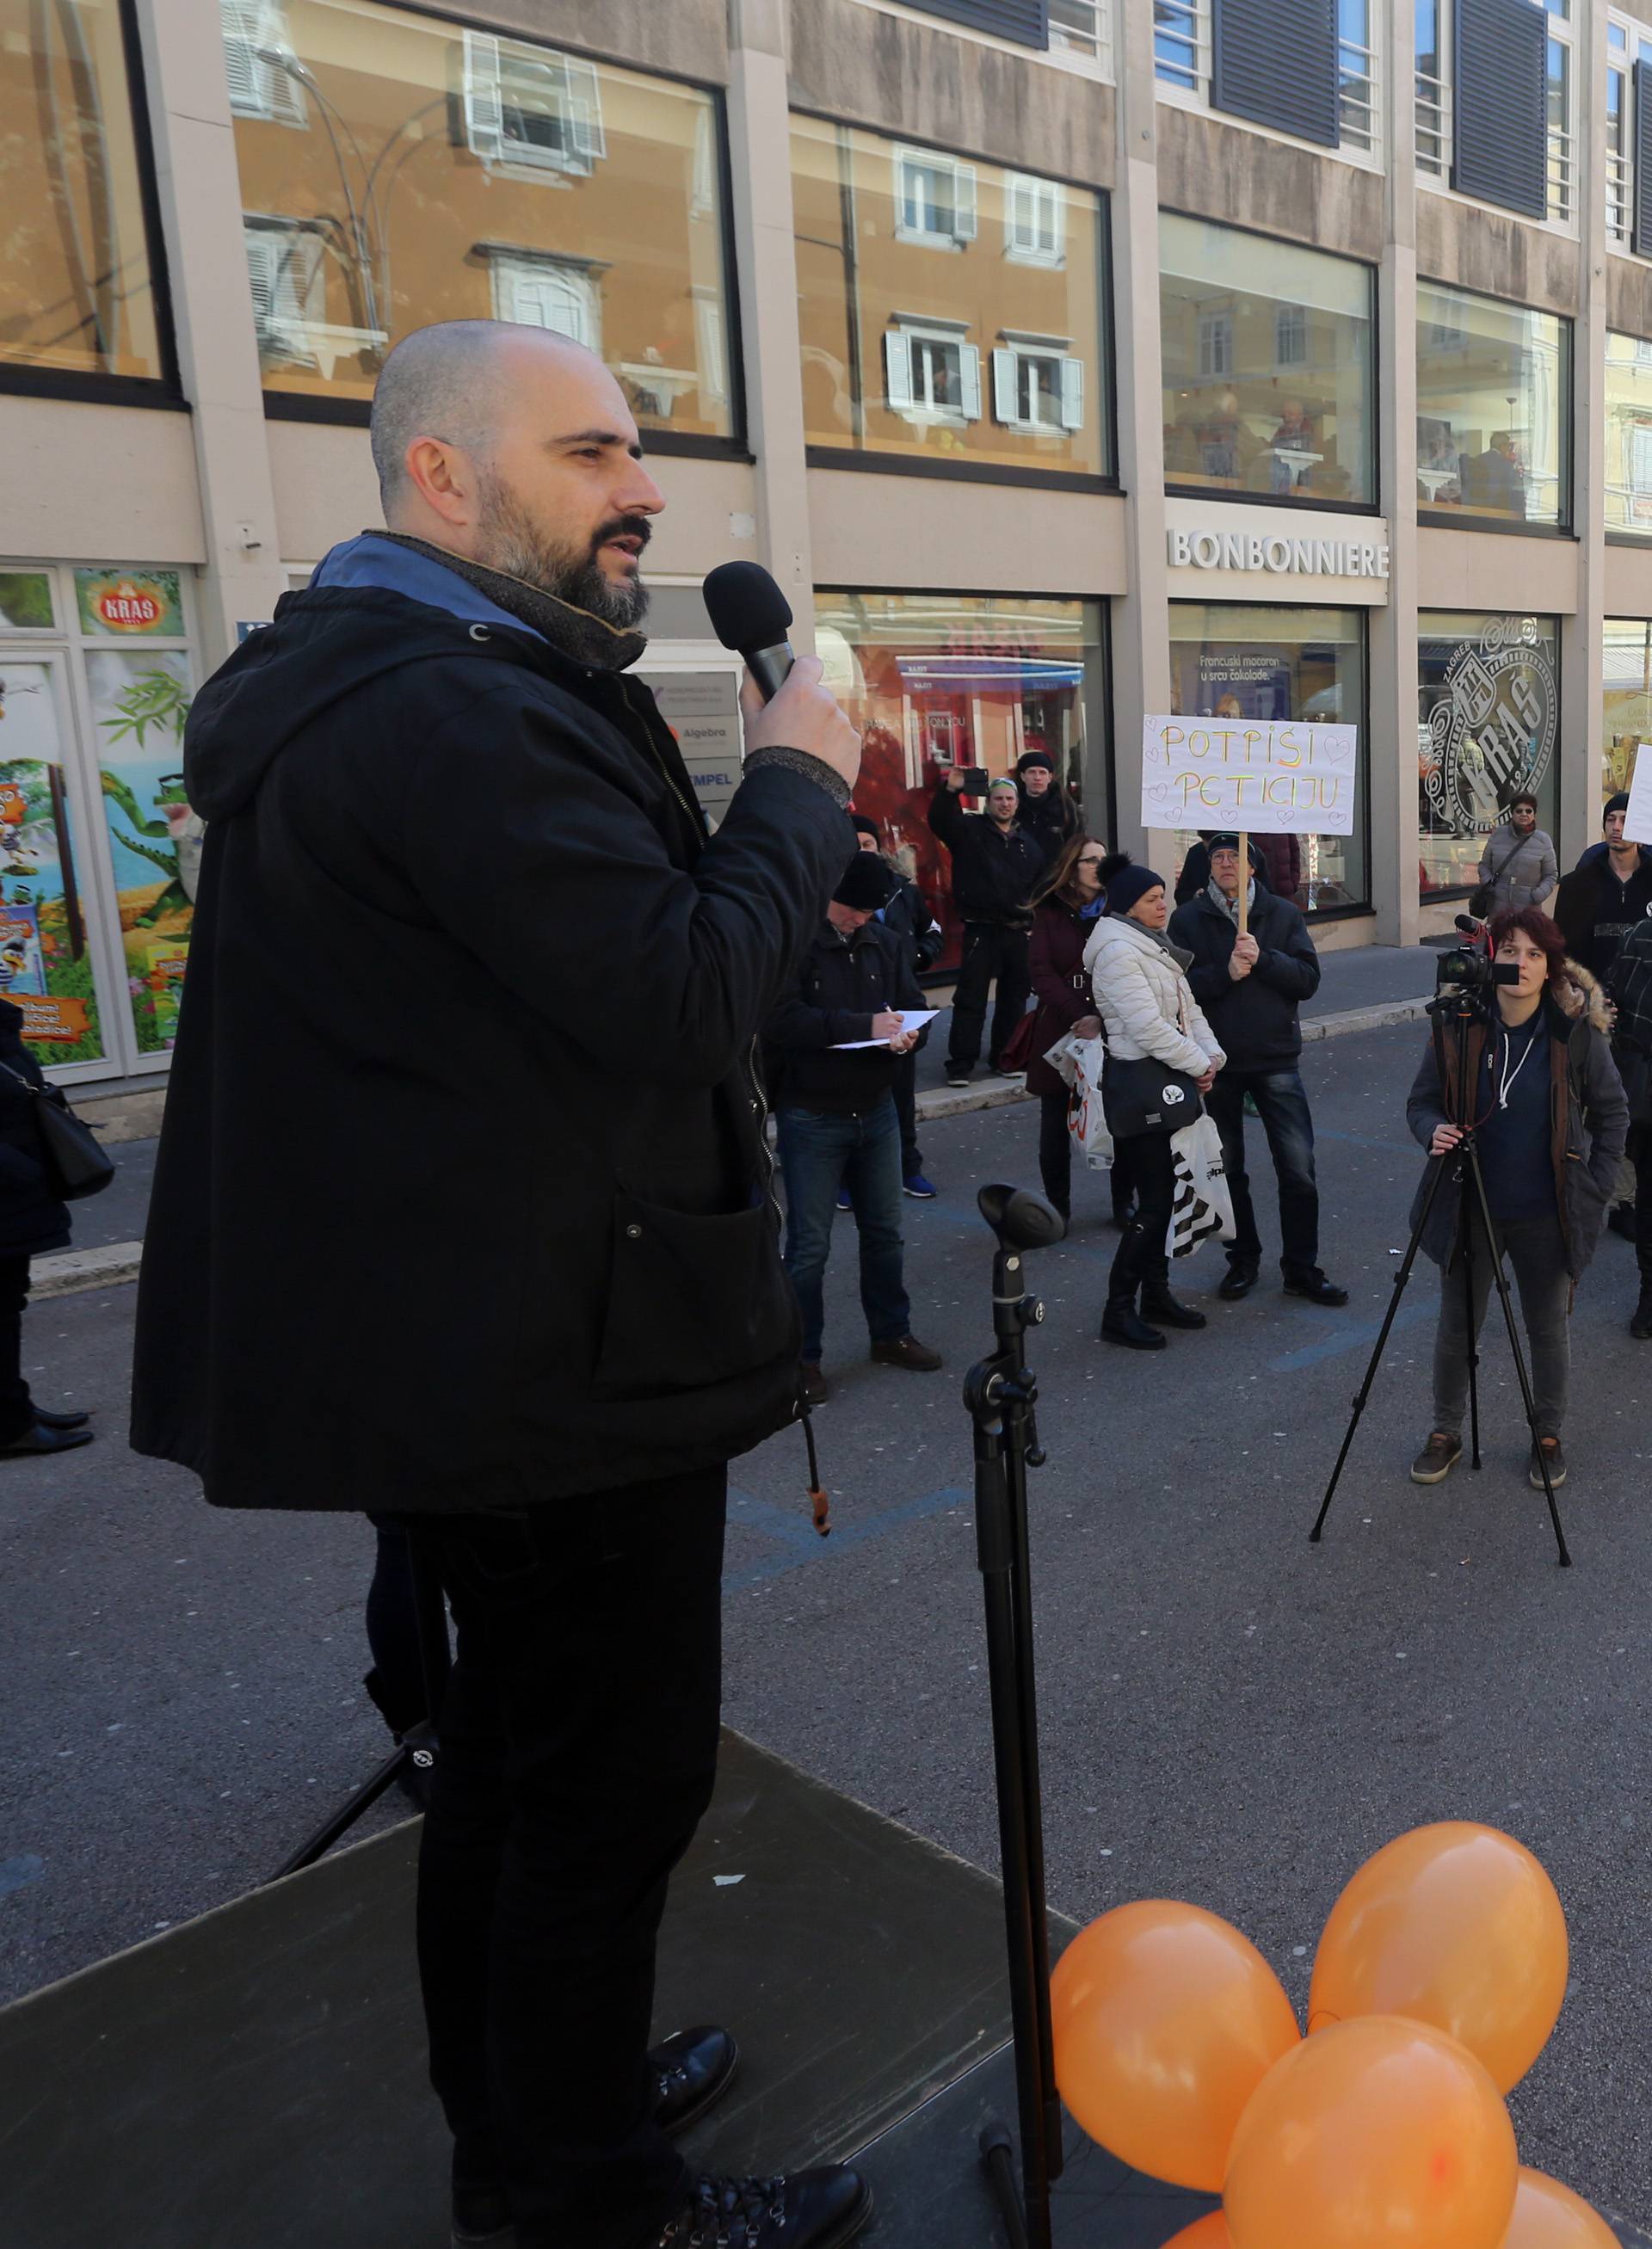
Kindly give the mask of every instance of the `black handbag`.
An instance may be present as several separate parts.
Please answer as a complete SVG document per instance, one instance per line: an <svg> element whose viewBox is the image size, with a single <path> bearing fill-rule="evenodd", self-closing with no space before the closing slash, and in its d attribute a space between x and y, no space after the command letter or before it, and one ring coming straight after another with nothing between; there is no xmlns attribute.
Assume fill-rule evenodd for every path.
<svg viewBox="0 0 1652 2249"><path fill-rule="evenodd" d="M115 1165L90 1127L71 1109L65 1097L56 1088L38 1086L8 1064L0 1065L31 1097L46 1180L59 1197L65 1201L84 1199L101 1192L110 1185L115 1175Z"/></svg>
<svg viewBox="0 0 1652 2249"><path fill-rule="evenodd" d="M1103 1108L1107 1128L1114 1141L1149 1134L1170 1134L1194 1122L1202 1113L1202 1103L1195 1079L1149 1056L1120 1060L1109 1049L1105 1056L1103 1074Z"/></svg>
<svg viewBox="0 0 1652 2249"><path fill-rule="evenodd" d="M1488 882L1478 886L1471 892L1469 901L1469 911L1476 918L1483 919L1490 916L1496 904L1496 884L1512 860L1529 838L1522 837L1493 870Z"/></svg>

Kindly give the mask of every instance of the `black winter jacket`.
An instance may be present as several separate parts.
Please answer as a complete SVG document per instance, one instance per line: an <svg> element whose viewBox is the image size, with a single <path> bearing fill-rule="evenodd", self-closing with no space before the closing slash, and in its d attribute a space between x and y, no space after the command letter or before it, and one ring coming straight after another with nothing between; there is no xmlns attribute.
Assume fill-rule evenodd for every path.
<svg viewBox="0 0 1652 2249"><path fill-rule="evenodd" d="M1187 980L1226 1054L1229 1071L1243 1072L1287 1068L1298 1059L1303 1047L1298 1010L1318 990L1322 969L1301 910L1273 895L1257 881L1249 917L1249 933L1256 939L1260 954L1249 976L1236 981L1228 972L1238 931L1230 916L1217 907L1206 890L1175 911L1167 927L1172 941L1194 953Z"/></svg>
<svg viewBox="0 0 1652 2249"><path fill-rule="evenodd" d="M1057 782L1053 781L1040 796L1034 796L1019 782L1020 807L1016 821L1037 844L1047 868L1054 863L1063 846L1079 829L1080 815L1071 799Z"/></svg>
<svg viewBox="0 0 1652 2249"><path fill-rule="evenodd" d="M944 938L917 884L891 865L899 887L883 911L881 925L894 933L901 943L905 959L915 973L922 973L931 966L944 947Z"/></svg>
<svg viewBox="0 0 1652 2249"><path fill-rule="evenodd" d="M40 1067L21 1036L24 1013L10 1001L0 1001L0 1259L23 1258L65 1248L70 1241L70 1214L47 1180L33 1097L17 1081L16 1073L37 1087L46 1083Z"/></svg>
<svg viewBox="0 0 1652 2249"><path fill-rule="evenodd" d="M473 624L391 591L338 587L289 595L197 696L185 739L189 800L210 822L140 1289L132 1442L200 1472L210 1500L224 1505L444 1512L513 1508L718 1464L781 1427L793 1413L799 1331L780 1262L751 1054L756 1028L788 982L855 839L827 789L774 763L750 773L709 842L672 737L639 681L575 663L529 632Z"/></svg>
<svg viewBox="0 0 1652 2249"><path fill-rule="evenodd" d="M1563 877L1552 898L1552 915L1566 939L1568 954L1599 980L1607 977L1629 925L1652 914L1652 849L1642 848L1638 865L1624 885L1612 871L1607 848L1596 844L1584 853L1573 872Z"/></svg>
<svg viewBox="0 0 1652 2249"><path fill-rule="evenodd" d="M953 856L952 894L958 912L963 920L1027 929L1032 918L1027 903L1046 869L1044 852L1018 821L1005 832L988 815L968 815L962 811L959 794L941 784L932 799L928 819L933 832Z"/></svg>
<svg viewBox="0 0 1652 2249"><path fill-rule="evenodd" d="M851 1115L866 1115L891 1090L900 1060L886 1045L844 1052L832 1049L871 1037L873 1015L885 1010L922 1009L924 1003L898 934L873 919L846 938L828 919L821 925L807 954L797 987L770 1014L763 1028L770 1098L777 1109L794 1106ZM927 1027L919 1035L920 1047L927 1039Z"/></svg>

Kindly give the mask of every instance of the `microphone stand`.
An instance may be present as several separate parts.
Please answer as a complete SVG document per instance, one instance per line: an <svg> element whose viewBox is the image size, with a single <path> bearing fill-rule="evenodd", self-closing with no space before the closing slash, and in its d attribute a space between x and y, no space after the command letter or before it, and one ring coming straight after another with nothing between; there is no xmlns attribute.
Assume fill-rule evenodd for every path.
<svg viewBox="0 0 1652 2249"><path fill-rule="evenodd" d="M977 1555L983 1586L1022 2157L1022 2193L1017 2194L1009 2132L998 2117L989 2118L980 2136L980 2151L1013 2249L1051 2249L1050 2186L1063 2167L1061 2104L1055 2083L1041 1787L1036 1719L1026 1470L1044 1463L1033 1415L1037 1386L1022 1352L1025 1330L1042 1322L1044 1306L1023 1285L1022 1252L1062 1240L1066 1223L1049 1203L1029 1192L995 1184L981 1189L977 1204L997 1240L993 1274L994 1353L970 1368L963 1398L974 1425Z"/></svg>

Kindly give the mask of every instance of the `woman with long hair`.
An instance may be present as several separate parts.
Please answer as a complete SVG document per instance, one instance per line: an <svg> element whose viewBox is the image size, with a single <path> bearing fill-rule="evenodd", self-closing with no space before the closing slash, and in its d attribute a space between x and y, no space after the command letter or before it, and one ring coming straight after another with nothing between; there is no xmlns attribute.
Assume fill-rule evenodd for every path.
<svg viewBox="0 0 1652 2249"><path fill-rule="evenodd" d="M1067 840L1029 899L1034 916L1029 940L1030 977L1037 1006L1031 1030L1025 1083L1040 1102L1039 1166L1045 1196L1066 1218L1070 1215L1071 1145L1068 1127L1069 1087L1045 1056L1049 1049L1066 1035L1093 1038L1101 1029L1083 965L1084 946L1105 904L1099 870L1105 855L1105 845L1082 833Z"/></svg>
<svg viewBox="0 0 1652 2249"><path fill-rule="evenodd" d="M1553 1486L1567 1474L1560 1441L1569 1382L1569 1317L1575 1283L1591 1260L1614 1190L1628 1125L1628 1104L1610 1051L1607 1004L1592 975L1566 958L1562 932L1537 906L1499 911L1488 930L1495 964L1516 971L1513 980L1497 983L1490 1023L1442 1021L1426 1053L1408 1100L1408 1123L1432 1159L1412 1209L1415 1225L1436 1163L1448 1163L1421 1244L1442 1271L1434 1364L1435 1426L1410 1474L1421 1484L1440 1483L1460 1458L1470 1351L1482 1327L1492 1283L1493 1258L1512 1262L1530 1348L1537 1434ZM1473 1124L1497 1242L1490 1242L1463 1159L1451 1160L1468 1123ZM1541 1489L1543 1469L1533 1450L1528 1480ZM1467 1118L1454 1115L1459 1086L1466 1083ZM1470 1294L1462 1263L1465 1236L1470 1248Z"/></svg>
<svg viewBox="0 0 1652 2249"><path fill-rule="evenodd" d="M1084 963L1107 1040L1109 1063L1151 1058L1194 1079L1201 1093L1207 1092L1226 1058L1192 994L1185 972L1192 955L1172 945L1164 932L1170 911L1163 877L1120 854L1104 860L1099 872L1107 893L1106 909L1085 946ZM1193 1330L1206 1327L1206 1316L1180 1303L1169 1290L1167 1244L1174 1198L1174 1166L1168 1131L1147 1131L1118 1141L1114 1166L1115 1193L1134 1193L1138 1206L1113 1262L1100 1332L1104 1339L1142 1351L1165 1348L1162 1327Z"/></svg>

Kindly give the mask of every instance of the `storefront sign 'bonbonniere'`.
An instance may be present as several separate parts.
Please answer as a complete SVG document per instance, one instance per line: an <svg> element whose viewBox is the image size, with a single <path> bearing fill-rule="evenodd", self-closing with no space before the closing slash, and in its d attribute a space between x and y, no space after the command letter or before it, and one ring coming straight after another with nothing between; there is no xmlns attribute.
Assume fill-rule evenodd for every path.
<svg viewBox="0 0 1652 2249"><path fill-rule="evenodd" d="M1167 534L1169 565L1178 568L1328 577L1361 577L1386 581L1390 574L1388 544L1351 537L1298 536L1287 530L1277 533L1172 526Z"/></svg>
<svg viewBox="0 0 1652 2249"><path fill-rule="evenodd" d="M1203 829L1275 833L1352 834L1357 808L1357 728L1352 725L1283 721L1252 721L1149 715L1143 720L1142 822L1149 829Z"/></svg>

